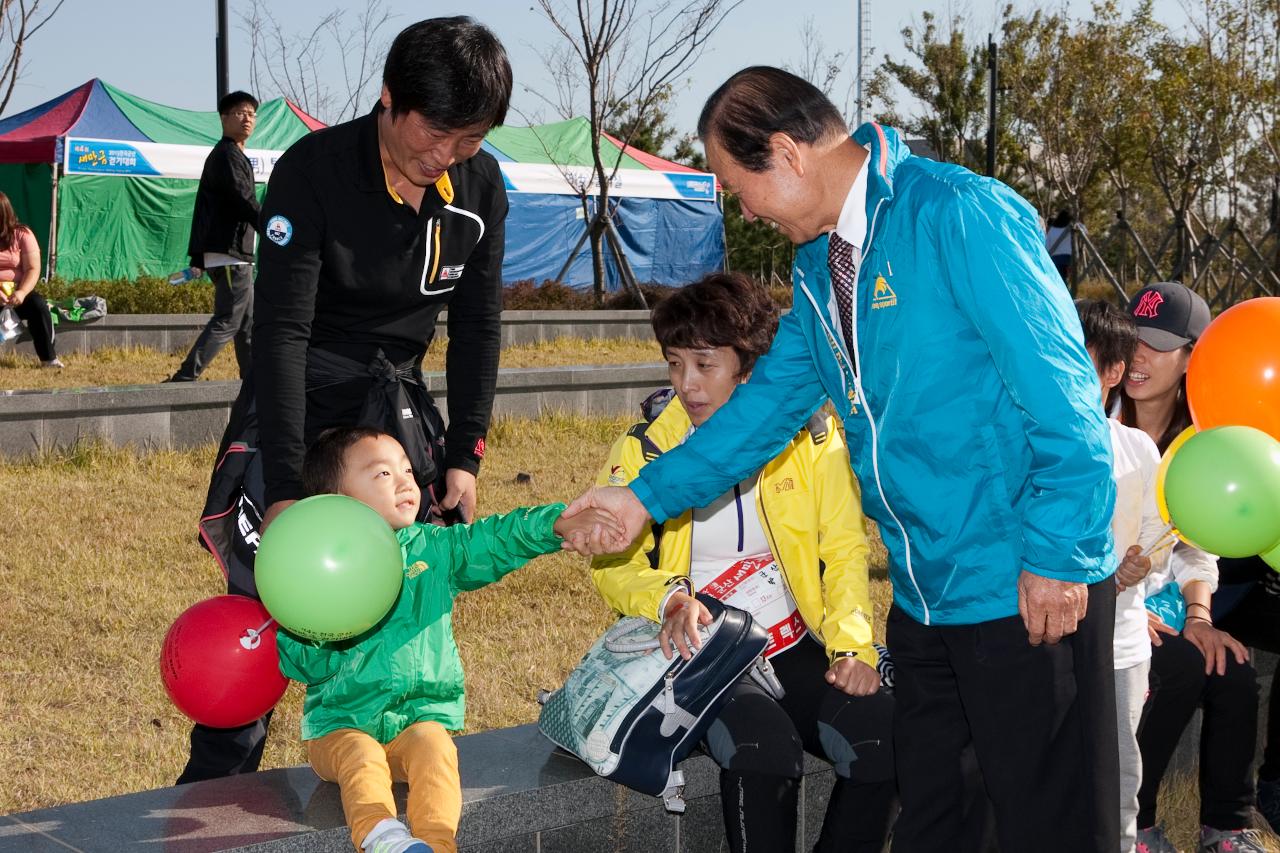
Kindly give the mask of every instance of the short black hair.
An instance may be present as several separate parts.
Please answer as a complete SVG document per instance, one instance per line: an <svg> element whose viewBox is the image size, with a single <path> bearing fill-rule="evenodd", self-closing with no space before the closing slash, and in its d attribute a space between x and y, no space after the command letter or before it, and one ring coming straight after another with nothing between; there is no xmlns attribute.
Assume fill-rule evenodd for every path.
<svg viewBox="0 0 1280 853"><path fill-rule="evenodd" d="M651 316L656 338L666 356L668 348L711 349L724 346L733 348L740 361L739 377L750 373L759 357L769 349L778 326L778 309L764 288L742 273L713 273L673 293L656 306Z"/></svg>
<svg viewBox="0 0 1280 853"><path fill-rule="evenodd" d="M412 110L421 113L431 125L441 130L456 130L477 125L498 126L504 122L509 105L512 87L512 72L505 49L491 31L467 16L426 19L411 25L398 34L390 47L384 68L383 81L391 97L391 115L398 117Z"/></svg>
<svg viewBox="0 0 1280 853"><path fill-rule="evenodd" d="M308 496L338 493L345 469L345 454L355 444L365 439L381 437L388 434L376 428L360 426L341 426L325 429L307 449L304 457L302 474L304 490Z"/></svg>
<svg viewBox="0 0 1280 853"><path fill-rule="evenodd" d="M797 75L770 66L753 66L735 73L708 98L699 117L698 134L704 143L711 138L745 169L752 172L765 172L770 166L769 138L775 133L785 133L796 141L812 145L835 134L847 134L848 127L839 110L817 87Z"/></svg>
<svg viewBox="0 0 1280 853"><path fill-rule="evenodd" d="M1092 349L1100 370L1122 362L1127 369L1132 362L1138 342L1137 328L1132 316L1111 302L1095 299L1078 299L1075 303L1082 327L1085 345Z"/></svg>
<svg viewBox="0 0 1280 853"><path fill-rule="evenodd" d="M255 111L259 108L259 102L254 96L247 92L238 90L227 94L220 98L217 105L217 110L220 115L226 115L241 105L246 103L252 106Z"/></svg>

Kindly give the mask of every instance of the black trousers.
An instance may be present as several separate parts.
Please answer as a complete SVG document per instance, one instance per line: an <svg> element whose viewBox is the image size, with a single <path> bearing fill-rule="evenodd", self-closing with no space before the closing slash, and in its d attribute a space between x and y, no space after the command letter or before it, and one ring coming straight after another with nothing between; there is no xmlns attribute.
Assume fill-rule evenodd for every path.
<svg viewBox="0 0 1280 853"><path fill-rule="evenodd" d="M1065 853L1114 853L1119 832L1119 776L1113 671L1114 584L1109 580L1089 586L1088 613L1076 632L1056 645L1030 646L1024 622L1017 616L966 626L924 626L894 606L888 617L888 645L896 666L895 753L902 810L894 832L894 853L966 853L983 849L981 807L975 812L971 788L979 776L990 800L999 847L1005 853L1061 851Z"/></svg>
<svg viewBox="0 0 1280 853"><path fill-rule="evenodd" d="M234 340L235 353L241 378L247 376L250 362L253 315L253 269L251 263L211 268L207 273L215 285L213 314L175 375L184 379L196 379L225 345Z"/></svg>
<svg viewBox="0 0 1280 853"><path fill-rule="evenodd" d="M1247 591L1237 597L1227 595L1226 576L1214 597L1214 623L1245 645L1274 653L1280 653L1280 592L1276 591L1277 581L1270 579L1274 572L1257 557L1246 560L1220 559L1220 572L1225 564L1251 563L1261 579L1242 585ZM1258 772L1259 779L1270 781L1280 780L1280 678L1273 678L1270 693L1263 760ZM1228 598L1237 598L1237 603L1225 612L1219 612L1219 601L1226 603Z"/></svg>
<svg viewBox="0 0 1280 853"><path fill-rule="evenodd" d="M1220 830L1233 830L1248 827L1256 793L1251 772L1257 729L1257 687L1255 671L1250 663L1240 664L1228 653L1226 674L1205 676L1205 659L1197 647L1180 635L1163 637L1161 646L1153 646L1150 677L1150 693L1138 733L1143 775L1139 793L1138 827L1145 828L1155 824L1157 799L1160 783L1181 737L1198 704L1203 706L1199 767L1201 824Z"/></svg>
<svg viewBox="0 0 1280 853"><path fill-rule="evenodd" d="M747 676L731 687L728 700L708 732L705 747L721 767L721 798L729 850L786 853L795 850L799 785L806 750L831 761L837 775L820 836L813 850L819 853L881 853L897 809L892 742L893 695L884 689L866 698L847 695L824 681L828 665L825 649L809 638L770 659L786 696L777 701Z"/></svg>
<svg viewBox="0 0 1280 853"><path fill-rule="evenodd" d="M17 306L14 310L19 319L25 323L32 340L33 346L39 358L43 361L49 361L57 357L54 345L54 327L47 302L43 296L34 290L26 295L21 305Z"/></svg>

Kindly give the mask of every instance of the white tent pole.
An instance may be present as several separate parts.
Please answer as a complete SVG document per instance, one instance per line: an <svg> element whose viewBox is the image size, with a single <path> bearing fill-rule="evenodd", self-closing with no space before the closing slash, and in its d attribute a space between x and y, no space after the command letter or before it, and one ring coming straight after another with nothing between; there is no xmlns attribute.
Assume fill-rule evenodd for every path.
<svg viewBox="0 0 1280 853"><path fill-rule="evenodd" d="M61 167L61 163L53 163L52 168L51 193L51 207L48 243L46 281L54 277L56 273L57 249L58 190Z"/></svg>

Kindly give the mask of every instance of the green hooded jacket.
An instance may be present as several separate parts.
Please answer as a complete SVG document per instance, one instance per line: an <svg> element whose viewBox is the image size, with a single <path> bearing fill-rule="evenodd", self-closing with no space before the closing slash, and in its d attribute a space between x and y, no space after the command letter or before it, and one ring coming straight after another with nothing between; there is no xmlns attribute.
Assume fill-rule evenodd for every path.
<svg viewBox="0 0 1280 853"><path fill-rule="evenodd" d="M451 627L453 600L459 592L477 589L495 581L539 555L558 552L562 542L552 529L566 505L552 504L485 518L472 524L443 527L418 523L397 532L405 564L403 589L390 613L374 628L360 636L340 642L317 643L280 630L277 637L281 673L307 686L301 727L303 740L315 739L339 729L359 729L386 745L414 722L434 721L453 731L464 727L464 673Z"/></svg>

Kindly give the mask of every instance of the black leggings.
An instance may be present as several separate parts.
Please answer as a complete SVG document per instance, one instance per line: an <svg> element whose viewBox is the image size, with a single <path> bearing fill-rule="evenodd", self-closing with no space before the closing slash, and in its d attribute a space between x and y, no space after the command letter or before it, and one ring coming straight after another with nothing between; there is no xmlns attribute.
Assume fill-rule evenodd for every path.
<svg viewBox="0 0 1280 853"><path fill-rule="evenodd" d="M1163 636L1161 645L1153 647L1150 678L1151 689L1138 734L1143 776L1139 792L1138 827L1145 828L1155 824L1157 795L1161 781L1179 741L1198 704L1204 705L1200 742L1199 781L1202 824L1222 831L1247 827L1255 797L1251 772L1257 728L1257 687L1254 669L1250 663L1240 664L1228 653L1226 674L1205 676L1205 659L1197 647L1182 636Z"/></svg>
<svg viewBox="0 0 1280 853"><path fill-rule="evenodd" d="M1245 560L1220 559L1219 565L1224 579L1214 597L1214 620L1217 626L1246 645L1274 653L1280 653L1280 590L1272 570L1257 556ZM1263 759L1258 772L1258 778L1268 781L1280 780L1280 678L1272 678ZM1226 585L1227 572L1235 568L1238 574L1252 574L1259 579L1236 586ZM1228 607L1219 608L1220 602Z"/></svg>
<svg viewBox="0 0 1280 853"><path fill-rule="evenodd" d="M827 684L824 678L828 665L825 651L817 642L807 639L770 660L787 695L778 701L745 676L730 689L728 701L707 733L705 746L721 768L721 797L729 848L735 853L746 850L782 853L795 850L799 781L802 776L805 750L826 757L834 766L836 780L815 852L880 853L897 810L892 741L893 697L885 689L866 697L849 696Z"/></svg>
<svg viewBox="0 0 1280 853"><path fill-rule="evenodd" d="M23 303L14 309L19 319L25 322L37 355L43 361L50 361L57 357L54 345L54 327L46 299L39 292L31 291L25 296Z"/></svg>

